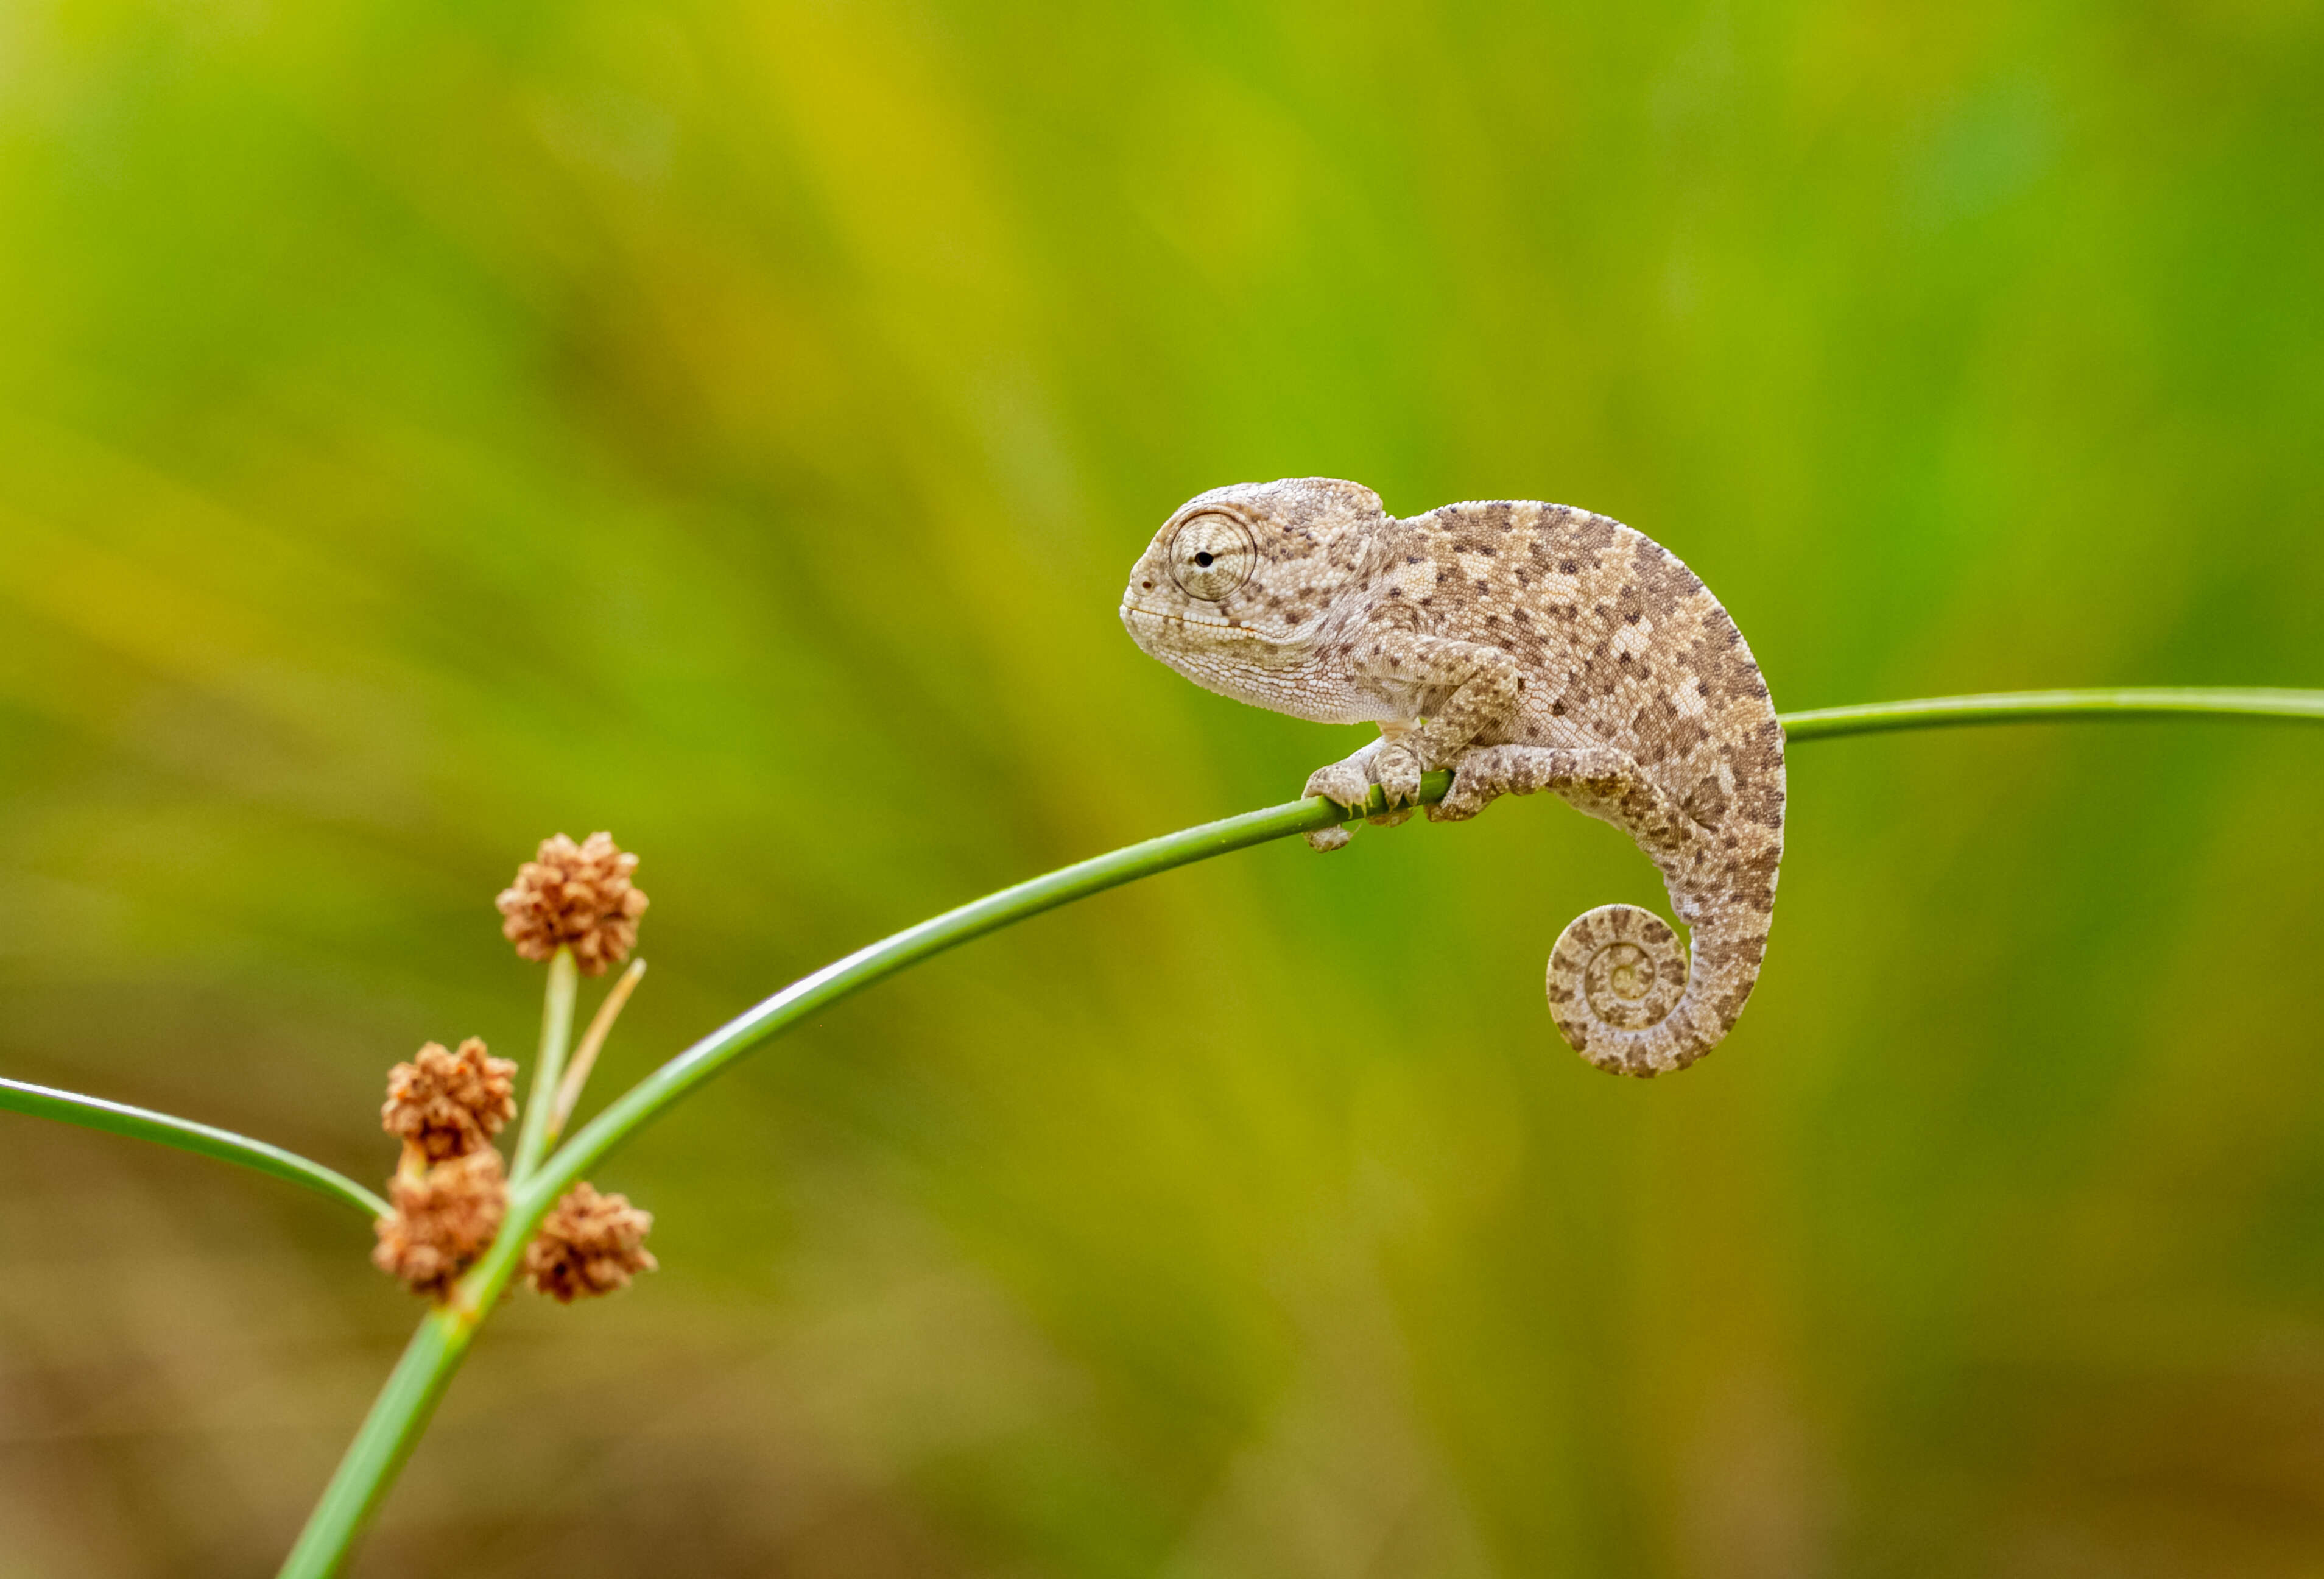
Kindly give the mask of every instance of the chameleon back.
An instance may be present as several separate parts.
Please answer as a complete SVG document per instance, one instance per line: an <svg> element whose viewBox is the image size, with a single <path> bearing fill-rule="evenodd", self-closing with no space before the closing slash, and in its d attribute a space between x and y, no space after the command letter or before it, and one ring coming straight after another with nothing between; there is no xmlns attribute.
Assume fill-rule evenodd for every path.
<svg viewBox="0 0 2324 1579"><path fill-rule="evenodd" d="M1683 563L1642 534L1604 516L1554 504L1498 502L1449 505L1410 521L1426 542L1443 607L1435 623L1445 634L1511 651L1529 681L1514 716L1473 743L1577 751L1609 746L1635 762L1659 797L1583 782L1544 782L1580 809L1624 827L1661 871L1676 915L1692 929L1692 962L1667 924L1634 905L1602 906L1574 920L1552 951L1547 986L1554 1018L1574 1048L1600 1067L1643 1076L1686 1066L1722 1038L1748 1000L1765 948L1782 851L1784 794L1784 738L1767 688L1746 642L1721 605Z"/></svg>

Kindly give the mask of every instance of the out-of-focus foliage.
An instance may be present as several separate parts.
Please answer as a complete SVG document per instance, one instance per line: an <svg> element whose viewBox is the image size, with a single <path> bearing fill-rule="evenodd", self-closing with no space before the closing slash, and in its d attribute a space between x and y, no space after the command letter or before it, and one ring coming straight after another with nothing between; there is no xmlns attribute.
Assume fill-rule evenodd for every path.
<svg viewBox="0 0 2324 1579"><path fill-rule="evenodd" d="M1113 613L1130 558L1185 496L1222 482L1317 472L1364 479L1400 510L1497 494L1586 503L1655 534L1723 596L1788 706L2022 685L2324 682L2324 20L2310 4L1419 6L16 0L0 8L0 1070L235 1125L376 1179L383 1071L429 1039L528 1050L540 978L499 943L490 898L540 836L606 827L645 855L647 980L599 1074L620 1083L789 976L952 901L1131 838L1286 797L1358 738L1206 697L1133 651ZM1600 1076L1556 1041L1537 984L1557 928L1591 903L1661 896L1618 834L1536 800L1464 826L1370 832L1329 862L1284 845L1174 874L980 944L829 1016L665 1122L597 1177L655 1211L662 1272L599 1307L511 1307L462 1377L358 1566L368 1574L2292 1574L2324 1544L2324 1057L2317 739L2265 726L2169 725L1967 733L1803 746L1774 954L1750 1013L1708 1065L1651 1085ZM264 1571L286 1544L417 1312L328 1202L191 1159L6 1119L0 1143L0 1574L226 1575Z"/></svg>

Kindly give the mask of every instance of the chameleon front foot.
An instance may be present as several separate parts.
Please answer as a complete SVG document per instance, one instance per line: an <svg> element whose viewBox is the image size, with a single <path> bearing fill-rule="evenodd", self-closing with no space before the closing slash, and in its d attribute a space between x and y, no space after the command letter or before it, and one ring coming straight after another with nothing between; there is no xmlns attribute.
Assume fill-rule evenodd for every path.
<svg viewBox="0 0 2324 1579"><path fill-rule="evenodd" d="M1323 796L1352 816L1360 814L1368 803L1373 783L1363 762L1355 757L1317 770L1308 780L1302 794L1309 797ZM1352 830L1343 826L1307 834L1305 837L1311 847L1322 853L1344 848L1352 836ZM1401 819L1406 813L1370 819L1379 823Z"/></svg>
<svg viewBox="0 0 2324 1579"><path fill-rule="evenodd" d="M1322 796L1347 810L1351 817L1364 814L1377 785L1388 809L1365 818L1374 826L1394 826L1406 820L1416 804L1423 774L1417 757L1406 746L1376 741L1350 757L1312 772L1302 793L1307 797ZM1343 826L1305 835L1311 846L1322 852L1345 847L1352 831Z"/></svg>

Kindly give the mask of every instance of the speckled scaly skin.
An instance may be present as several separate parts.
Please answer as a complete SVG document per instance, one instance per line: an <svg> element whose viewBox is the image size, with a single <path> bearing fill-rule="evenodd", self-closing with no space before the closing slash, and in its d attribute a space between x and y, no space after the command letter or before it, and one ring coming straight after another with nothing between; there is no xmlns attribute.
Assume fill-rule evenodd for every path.
<svg viewBox="0 0 2324 1579"><path fill-rule="evenodd" d="M1380 738L1311 776L1305 790L1352 808L1379 783L1397 821L1410 815L1424 771L1451 767L1455 781L1431 819L1466 819L1500 795L1545 790L1628 832L1660 870L1675 914L1691 928L1692 963L1670 925L1635 905L1605 905L1573 920L1553 948L1546 980L1552 1014L1567 1040L1600 1068L1643 1076L1684 1067L1716 1045L1738 1018L1757 980L1770 923L1782 847L1784 740L1766 686L1737 627L1697 576L1643 534L1591 512L1532 502L1456 503L1406 520L1388 515L1375 494L1353 482L1307 478L1224 487L1198 495L1167 520L1131 574L1120 615L1139 647L1206 688L1306 720L1379 724ZM1309 836L1319 850L1345 845L1347 830Z"/></svg>

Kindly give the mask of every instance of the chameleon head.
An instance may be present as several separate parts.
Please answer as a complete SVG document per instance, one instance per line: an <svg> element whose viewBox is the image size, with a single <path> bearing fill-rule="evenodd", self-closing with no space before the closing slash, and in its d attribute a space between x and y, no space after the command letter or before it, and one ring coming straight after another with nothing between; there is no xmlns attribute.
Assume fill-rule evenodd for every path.
<svg viewBox="0 0 2324 1579"><path fill-rule="evenodd" d="M1180 508L1163 525L1131 572L1120 611L1126 627L1142 650L1215 689L1214 670L1222 664L1266 666L1296 660L1337 593L1362 577L1369 549L1386 518L1378 495L1358 485L1333 479L1306 478L1225 486L1202 494Z"/></svg>

